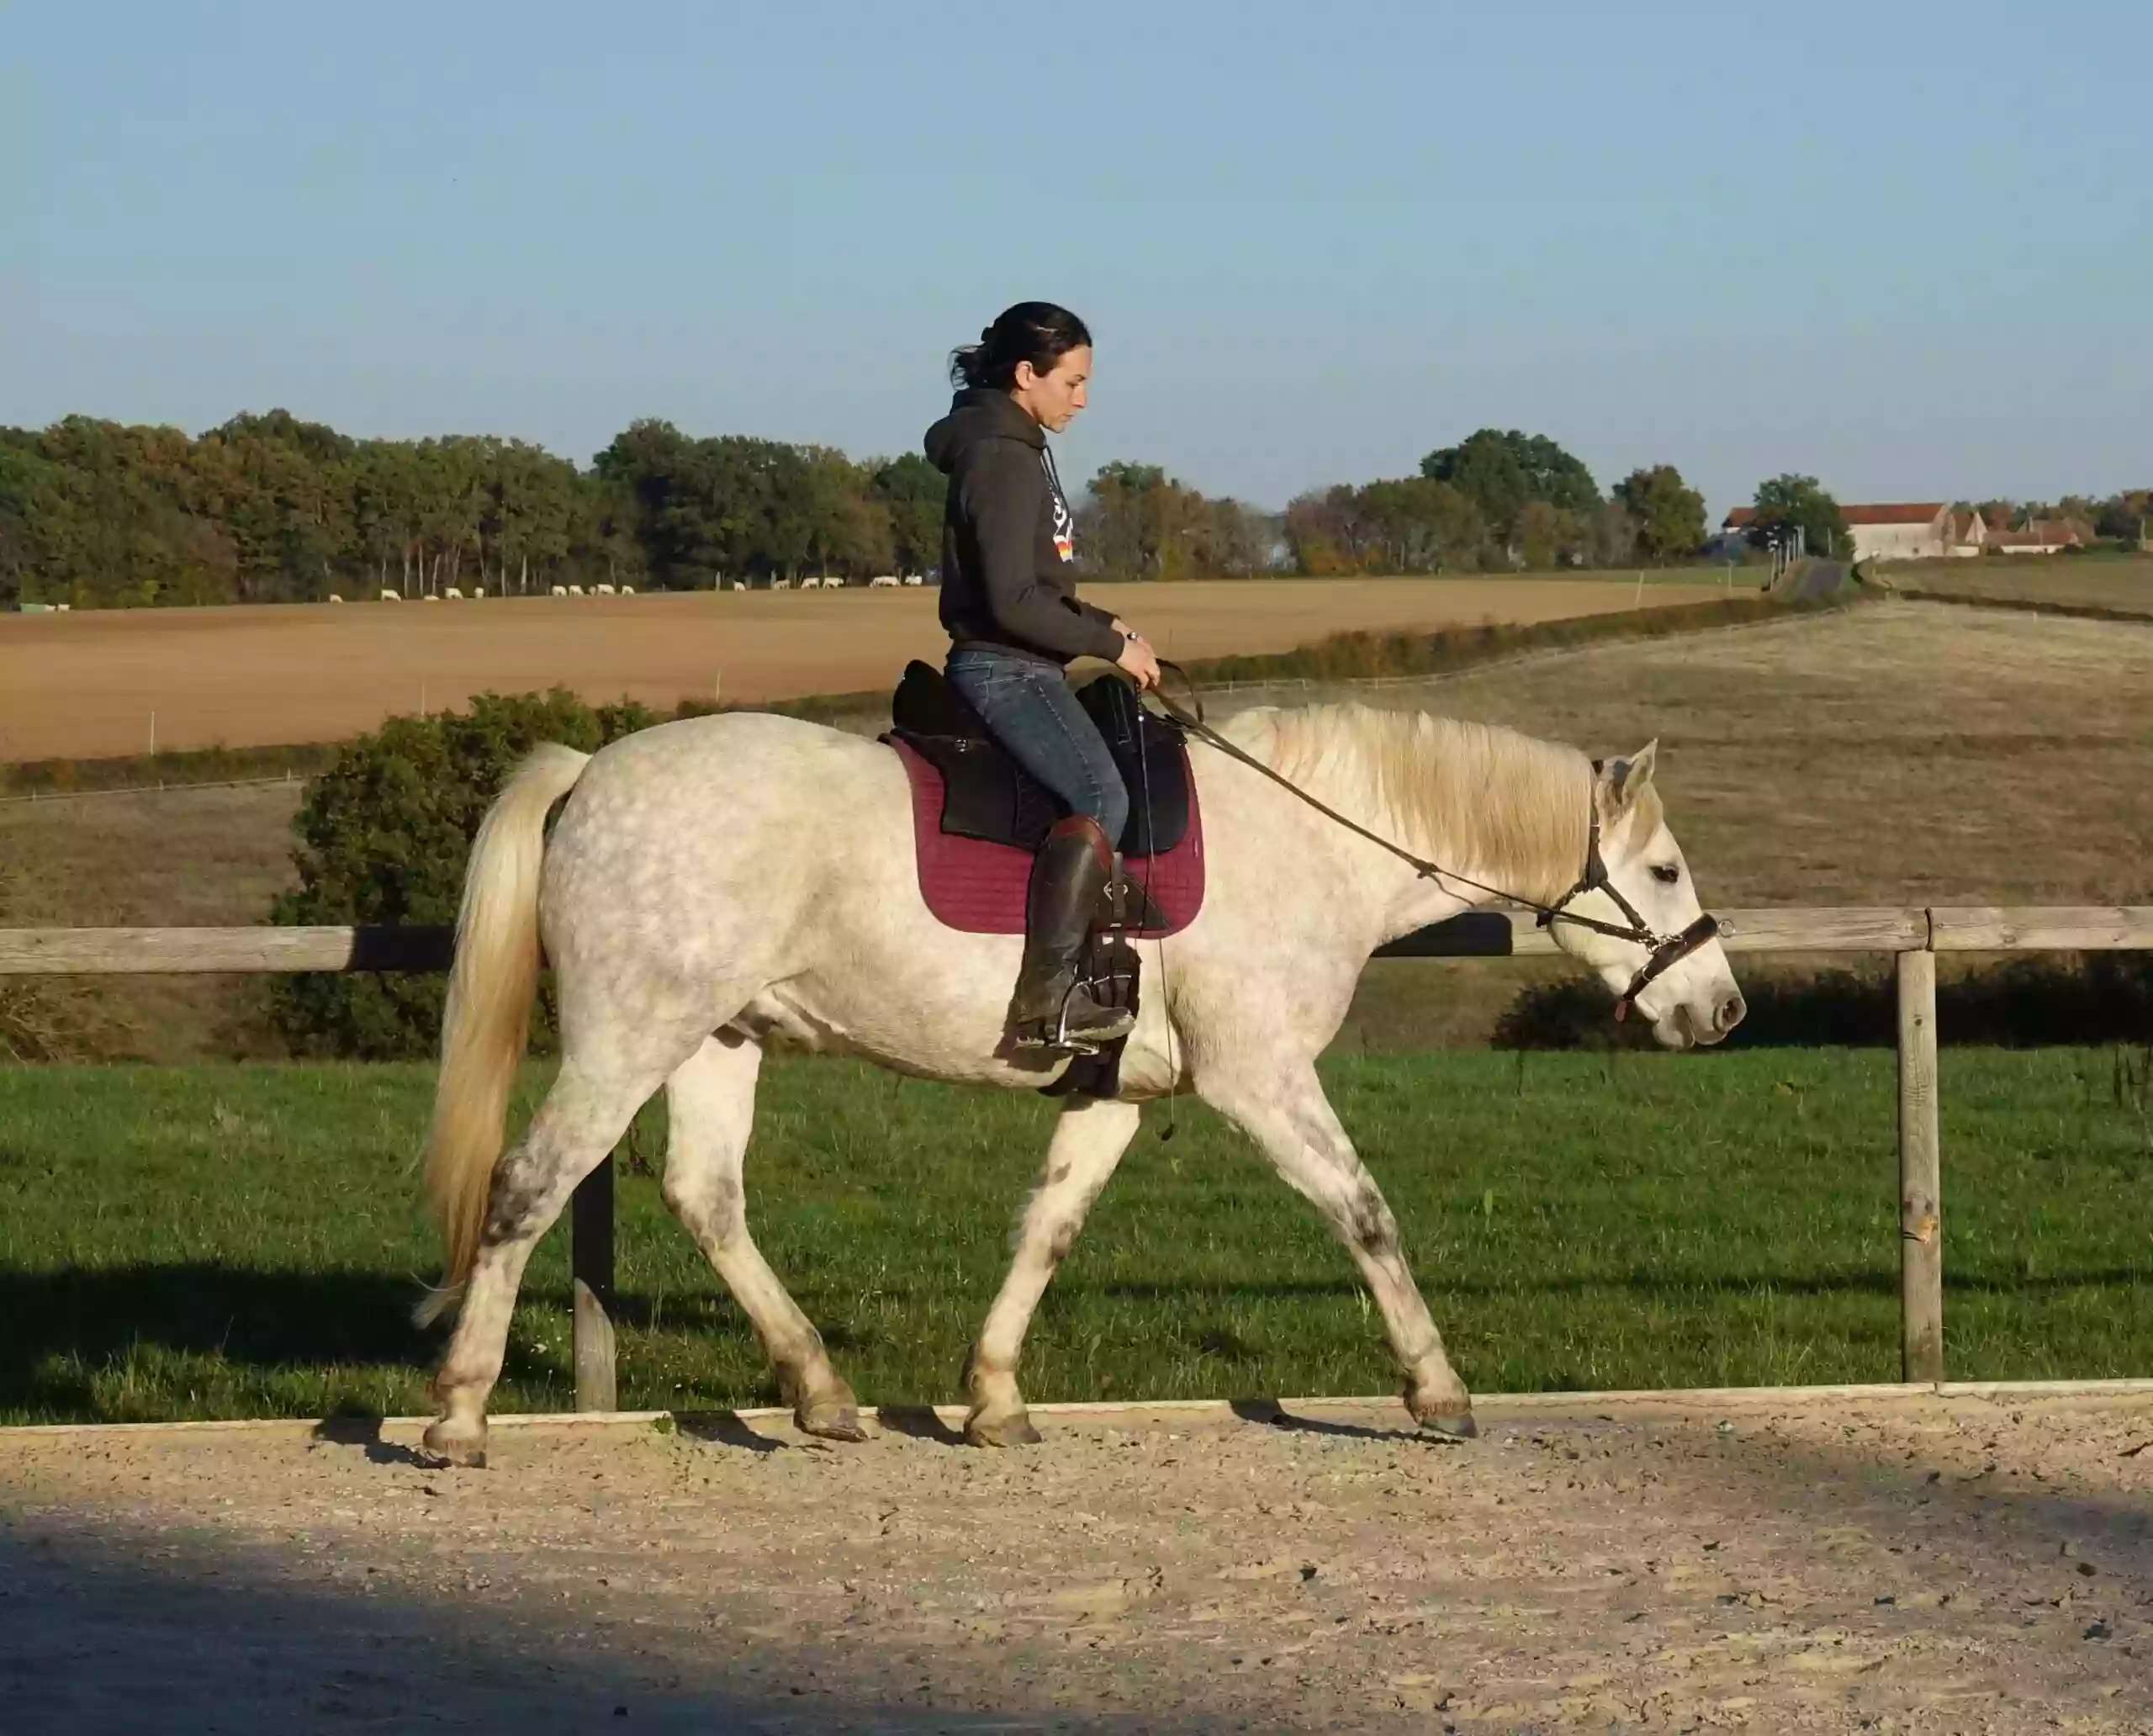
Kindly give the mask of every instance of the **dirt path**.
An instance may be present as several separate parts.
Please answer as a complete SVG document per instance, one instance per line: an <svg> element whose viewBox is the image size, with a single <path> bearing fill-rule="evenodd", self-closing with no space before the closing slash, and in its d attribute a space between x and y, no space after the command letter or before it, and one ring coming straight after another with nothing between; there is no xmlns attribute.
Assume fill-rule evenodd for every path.
<svg viewBox="0 0 2153 1736"><path fill-rule="evenodd" d="M1389 1407L1302 1408L1288 1426L1184 1412L1054 1419L1045 1448L1008 1455L961 1450L925 1412L861 1448L833 1450L733 1418L694 1429L499 1427L490 1470L450 1473L416 1463L404 1426L331 1440L283 1432L0 1436L0 1700L28 1730L286 1728L320 1723L537 1730L1133 1728L2144 1730L2153 1719L2153 1399L2002 1403L1982 1399L1486 1405L1482 1442L1447 1448L1397 1431Z"/></svg>

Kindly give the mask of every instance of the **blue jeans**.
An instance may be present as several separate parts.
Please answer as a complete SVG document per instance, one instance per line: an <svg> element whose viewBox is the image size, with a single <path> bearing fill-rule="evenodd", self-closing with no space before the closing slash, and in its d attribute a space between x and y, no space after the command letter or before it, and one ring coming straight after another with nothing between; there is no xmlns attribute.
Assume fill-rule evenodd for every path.
<svg viewBox="0 0 2153 1736"><path fill-rule="evenodd" d="M980 715L995 739L1022 767L1060 798L1073 814L1087 814L1099 823L1111 848L1119 849L1130 810L1126 787L1096 724L1079 705L1061 670L1052 664L976 644L952 649L944 669L951 685Z"/></svg>

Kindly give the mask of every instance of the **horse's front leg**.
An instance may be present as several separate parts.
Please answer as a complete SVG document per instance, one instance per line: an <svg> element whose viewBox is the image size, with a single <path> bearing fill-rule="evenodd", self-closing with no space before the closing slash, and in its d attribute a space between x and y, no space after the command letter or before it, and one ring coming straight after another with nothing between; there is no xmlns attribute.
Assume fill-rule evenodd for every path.
<svg viewBox="0 0 2153 1736"><path fill-rule="evenodd" d="M1230 1069L1197 1077L1198 1093L1255 1139L1281 1177L1315 1206L1353 1256L1383 1315L1392 1349L1404 1377L1404 1402L1421 1426L1447 1436L1468 1437L1477 1434L1468 1392L1447 1358L1442 1340L1402 1254L1395 1220L1373 1177L1362 1164L1308 1062L1241 1055Z"/></svg>
<svg viewBox="0 0 2153 1736"><path fill-rule="evenodd" d="M964 1433L974 1445L1011 1446L1034 1443L1040 1438L1029 1421L1015 1376L1029 1320L1060 1262L1066 1257L1089 1209L1112 1174L1138 1128L1140 1113L1135 1104L1077 1097L1061 1114L1047 1156L1043 1181L1026 1206L1012 1264L966 1364L963 1379L970 1410Z"/></svg>

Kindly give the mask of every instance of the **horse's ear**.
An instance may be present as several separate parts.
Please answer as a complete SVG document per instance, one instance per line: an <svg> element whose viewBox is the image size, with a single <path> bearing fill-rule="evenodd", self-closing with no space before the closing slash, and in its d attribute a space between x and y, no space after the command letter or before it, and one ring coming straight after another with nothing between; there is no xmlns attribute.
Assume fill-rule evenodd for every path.
<svg viewBox="0 0 2153 1736"><path fill-rule="evenodd" d="M1611 823L1629 810L1652 781L1656 761L1656 738L1633 756L1607 762L1599 775L1595 796L1604 822Z"/></svg>

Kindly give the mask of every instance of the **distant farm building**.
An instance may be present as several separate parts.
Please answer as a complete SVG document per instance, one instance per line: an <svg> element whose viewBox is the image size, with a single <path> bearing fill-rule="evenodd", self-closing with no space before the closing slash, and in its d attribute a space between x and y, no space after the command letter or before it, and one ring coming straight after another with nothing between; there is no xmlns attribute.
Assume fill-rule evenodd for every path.
<svg viewBox="0 0 2153 1736"><path fill-rule="evenodd" d="M1945 503L1847 504L1840 508L1853 542L1853 558L1858 562L1974 556L1984 547L1982 524L1978 512L1954 512ZM1729 532L1744 532L1758 520L1754 509L1740 507L1729 513L1722 527Z"/></svg>
<svg viewBox="0 0 2153 1736"><path fill-rule="evenodd" d="M2033 520L2018 530L2001 528L1987 532L1985 547L1998 554L2052 554L2082 544L2086 538L2082 527L2066 520Z"/></svg>

